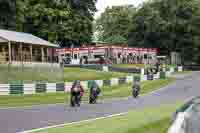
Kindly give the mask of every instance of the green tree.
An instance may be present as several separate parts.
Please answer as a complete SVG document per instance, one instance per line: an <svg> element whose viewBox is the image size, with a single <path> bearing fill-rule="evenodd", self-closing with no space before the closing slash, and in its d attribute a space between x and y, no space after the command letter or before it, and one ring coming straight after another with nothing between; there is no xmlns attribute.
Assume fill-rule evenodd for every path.
<svg viewBox="0 0 200 133"><path fill-rule="evenodd" d="M13 29L15 29L16 24L15 21L15 12L16 14L15 7L15 1L11 0L0 0L0 28Z"/></svg>
<svg viewBox="0 0 200 133"><path fill-rule="evenodd" d="M97 10L95 6L96 0L16 0L14 7L11 7L9 2L5 0L0 0L4 4L0 4L0 11L5 14L6 18L6 22L13 22L15 25L14 30L26 32L31 33L38 36L53 42L58 42L66 39L73 40L77 42L90 42L92 38L92 25L94 12ZM11 29L9 24L7 27L0 23L0 27L7 29ZM6 16L8 14L10 16L14 16L14 21L10 21L11 17ZM5 9L13 9L10 11Z"/></svg>
<svg viewBox="0 0 200 133"><path fill-rule="evenodd" d="M199 19L200 11L200 1L194 0L154 0L144 4L138 10L136 14L133 18L133 21L129 35L129 46L151 47L155 47L166 50L168 55L172 51L180 51L184 59L191 61L192 57L196 61L198 60L197 55L193 54L199 50L199 44L198 44L200 37L200 31L199 33L200 28L198 23Z"/></svg>
<svg viewBox="0 0 200 133"><path fill-rule="evenodd" d="M114 43L125 42L127 42L128 37L129 29L131 22L131 17L135 12L136 11L134 7L132 6L114 6L110 8L106 8L105 12L101 14L101 16L96 20L95 24L96 28L95 32L99 33L98 34L98 41L102 41Z"/></svg>

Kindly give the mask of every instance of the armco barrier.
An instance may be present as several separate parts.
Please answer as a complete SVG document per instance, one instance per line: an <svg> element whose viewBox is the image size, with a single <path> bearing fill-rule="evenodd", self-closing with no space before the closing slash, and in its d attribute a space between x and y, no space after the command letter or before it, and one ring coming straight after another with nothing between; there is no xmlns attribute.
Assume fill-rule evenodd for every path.
<svg viewBox="0 0 200 133"><path fill-rule="evenodd" d="M111 81L109 80L103 80L103 86L111 86Z"/></svg>
<svg viewBox="0 0 200 133"><path fill-rule="evenodd" d="M79 67L81 68L90 69L102 71L106 71L117 72L129 73L133 73L137 74L141 73L141 70L136 68L122 68L113 66L109 66L97 65L80 65Z"/></svg>
<svg viewBox="0 0 200 133"><path fill-rule="evenodd" d="M123 68L111 66L108 67L109 71L116 72L130 73L139 74L141 73L141 70L136 68Z"/></svg>
<svg viewBox="0 0 200 133"><path fill-rule="evenodd" d="M112 78L111 81L111 86L114 86L119 84L119 79L117 78Z"/></svg>
<svg viewBox="0 0 200 133"><path fill-rule="evenodd" d="M9 84L0 84L0 95L20 95L27 94L46 93L65 92L70 92L73 82L59 83L44 83L40 82L31 84L24 84L21 82L16 81ZM148 79L147 75L144 75L140 74L142 75L129 76L118 78L113 78L109 80L94 80L99 86L100 87L105 86L109 86L109 87L127 83L131 83L134 81L145 81ZM166 72L161 72L153 75L153 79L156 80L156 79L165 78L171 75L172 71L173 72L171 68L170 71ZM81 81L81 85L86 89L90 88L91 85L90 84L94 81L90 80L92 81ZM178 70L177 68L176 70Z"/></svg>
<svg viewBox="0 0 200 133"><path fill-rule="evenodd" d="M63 92L65 89L65 83L56 83L56 92Z"/></svg>
<svg viewBox="0 0 200 133"><path fill-rule="evenodd" d="M154 74L151 74L147 75L147 80L154 80L153 75Z"/></svg>
<svg viewBox="0 0 200 133"><path fill-rule="evenodd" d="M147 75L141 75L141 79L139 80L143 81L147 81Z"/></svg>
<svg viewBox="0 0 200 133"><path fill-rule="evenodd" d="M182 72L183 71L183 67L182 66L178 66L178 72Z"/></svg>
<svg viewBox="0 0 200 133"><path fill-rule="evenodd" d="M36 83L36 93L45 93L46 91L46 83Z"/></svg>
<svg viewBox="0 0 200 133"><path fill-rule="evenodd" d="M160 79L165 79L166 77L166 72L160 72Z"/></svg>
<svg viewBox="0 0 200 133"><path fill-rule="evenodd" d="M8 84L0 84L0 95L9 95L10 93L10 85Z"/></svg>
<svg viewBox="0 0 200 133"><path fill-rule="evenodd" d="M103 65L80 65L80 68L90 69L102 71L103 69Z"/></svg>
<svg viewBox="0 0 200 133"><path fill-rule="evenodd" d="M49 93L55 93L56 91L56 83L49 83L47 84L46 85L46 92Z"/></svg>
<svg viewBox="0 0 200 133"><path fill-rule="evenodd" d="M198 64L194 65L185 65L183 66L183 70L190 71L200 71L200 65Z"/></svg>
<svg viewBox="0 0 200 133"><path fill-rule="evenodd" d="M127 83L126 82L126 77L123 77L119 78L119 85Z"/></svg>
<svg viewBox="0 0 200 133"><path fill-rule="evenodd" d="M175 72L175 68L173 67L170 68L170 73L171 73Z"/></svg>
<svg viewBox="0 0 200 133"><path fill-rule="evenodd" d="M155 81L156 80L160 78L160 72L159 71L156 75L155 73L153 77Z"/></svg>
<svg viewBox="0 0 200 133"><path fill-rule="evenodd" d="M127 76L126 79L127 83L133 83L134 79L134 76Z"/></svg>
<svg viewBox="0 0 200 133"><path fill-rule="evenodd" d="M14 82L10 84L10 94L13 95L20 95L24 94L24 86L22 82Z"/></svg>
<svg viewBox="0 0 200 133"><path fill-rule="evenodd" d="M35 84L24 84L24 94L35 94L36 90L35 92Z"/></svg>
<svg viewBox="0 0 200 133"><path fill-rule="evenodd" d="M139 76L134 76L134 81L141 81L141 76L143 75Z"/></svg>

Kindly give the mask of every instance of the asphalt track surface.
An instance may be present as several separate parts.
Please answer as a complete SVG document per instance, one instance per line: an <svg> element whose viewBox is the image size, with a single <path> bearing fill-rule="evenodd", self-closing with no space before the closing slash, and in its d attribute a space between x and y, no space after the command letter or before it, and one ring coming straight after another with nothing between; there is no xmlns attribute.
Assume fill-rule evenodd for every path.
<svg viewBox="0 0 200 133"><path fill-rule="evenodd" d="M102 117L114 114L121 113L136 109L147 107L155 107L162 104L166 104L175 103L176 101L180 101L185 100L194 96L200 95L200 72L196 72L189 75L182 76L178 76L177 80L171 84L155 92L142 96L137 99L129 98L123 99L107 100L100 103L96 105L82 104L80 108L71 108L67 105L62 104L52 105L45 105L29 107L20 108L0 109L0 133L16 133L37 128L40 128L60 124L73 122Z"/></svg>

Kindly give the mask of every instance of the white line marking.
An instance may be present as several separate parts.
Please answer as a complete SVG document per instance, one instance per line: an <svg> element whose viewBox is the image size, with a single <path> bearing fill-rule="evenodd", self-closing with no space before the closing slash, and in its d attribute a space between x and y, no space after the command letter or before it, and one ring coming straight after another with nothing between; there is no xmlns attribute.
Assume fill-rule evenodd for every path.
<svg viewBox="0 0 200 133"><path fill-rule="evenodd" d="M103 119L107 119L108 118L120 116L128 114L128 112L124 112L124 113L115 114L106 116L93 119L90 119L81 121L68 123L62 124L51 126L44 127L42 128L34 129L26 131L20 132L18 133L30 133L39 131L48 129L53 128L57 128L66 126L79 124L82 123L90 122Z"/></svg>

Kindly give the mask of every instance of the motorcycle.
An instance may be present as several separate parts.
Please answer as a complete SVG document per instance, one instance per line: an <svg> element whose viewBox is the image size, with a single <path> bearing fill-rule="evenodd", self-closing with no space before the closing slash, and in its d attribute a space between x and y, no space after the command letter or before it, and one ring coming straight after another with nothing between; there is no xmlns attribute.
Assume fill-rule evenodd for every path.
<svg viewBox="0 0 200 133"><path fill-rule="evenodd" d="M98 96L100 92L99 91L97 88L93 88L90 94L89 101L90 104L94 104L97 103Z"/></svg>
<svg viewBox="0 0 200 133"><path fill-rule="evenodd" d="M133 86L132 94L134 98L137 98L139 95L140 90L140 86Z"/></svg>
<svg viewBox="0 0 200 133"><path fill-rule="evenodd" d="M139 93L139 91L137 90L133 90L133 97L136 98L138 97Z"/></svg>
<svg viewBox="0 0 200 133"><path fill-rule="evenodd" d="M71 107L75 107L76 106L80 107L81 100L81 96L76 94L77 95L72 95L71 98Z"/></svg>

